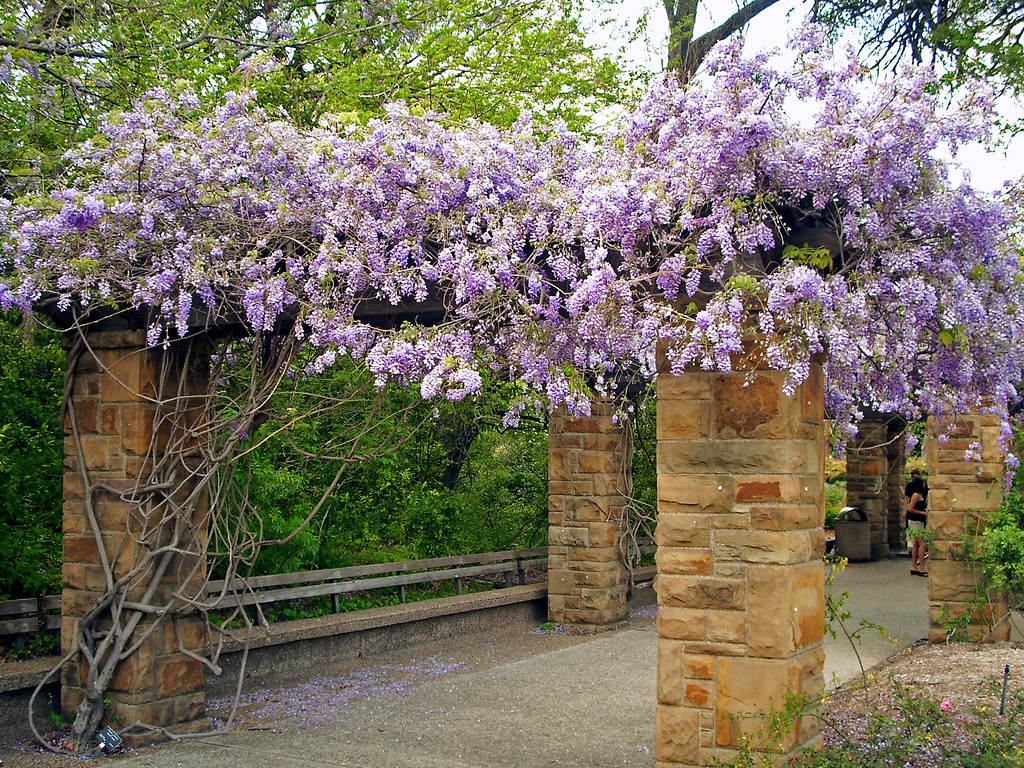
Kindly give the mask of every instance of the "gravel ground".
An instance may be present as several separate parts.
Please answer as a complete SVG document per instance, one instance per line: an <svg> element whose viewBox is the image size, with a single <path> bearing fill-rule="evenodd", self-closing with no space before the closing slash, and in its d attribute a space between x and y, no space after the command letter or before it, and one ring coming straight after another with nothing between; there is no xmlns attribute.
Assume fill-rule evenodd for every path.
<svg viewBox="0 0 1024 768"><path fill-rule="evenodd" d="M589 640L557 628L519 631L514 637L485 638L468 645L464 637L451 647L426 654L411 653L382 663L331 672L291 686L255 691L246 695L240 705L238 728L242 730L307 730L330 725L332 710L350 701L376 696L401 696L419 684L442 677L494 666ZM978 645L958 644L910 647L869 671L867 693L858 683L849 683L831 692L822 714L852 733L863 720L866 699L884 708L894 683L923 690L935 698L948 699L954 708L966 712L978 706L998 707L998 691L987 683L1001 678L1006 664L1010 667L1009 687L1024 693L1024 644ZM92 759L72 758L46 753L26 740L0 744L0 754L4 768L72 768L86 762L100 766L115 763L117 756ZM655 606L644 606L634 610L630 620L633 625L648 624L654 619ZM214 725L227 716L229 700L212 700L209 709Z"/></svg>

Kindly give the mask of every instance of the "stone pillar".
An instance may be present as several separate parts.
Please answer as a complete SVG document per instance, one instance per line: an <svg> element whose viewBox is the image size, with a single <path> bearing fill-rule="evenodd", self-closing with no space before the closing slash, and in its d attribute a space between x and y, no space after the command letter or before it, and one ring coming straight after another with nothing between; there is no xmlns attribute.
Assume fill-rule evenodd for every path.
<svg viewBox="0 0 1024 768"><path fill-rule="evenodd" d="M551 621L573 625L587 631L598 631L616 626L626 619L627 572L623 564L620 541L625 529L623 515L626 503L631 460L626 432L613 421L614 407L606 403L594 403L590 418L572 419L561 409L549 419L549 531L548 614Z"/></svg>
<svg viewBox="0 0 1024 768"><path fill-rule="evenodd" d="M824 487L823 374L818 363L792 397L784 395L785 373L776 371L690 372L678 377L663 373L658 380L658 603L658 699L656 725L656 766L705 766L717 759L730 762L748 735L757 744L757 733L769 712L785 708L788 694L814 696L823 685L824 581ZM782 751L788 754L821 740L816 719L804 716L782 739Z"/></svg>
<svg viewBox="0 0 1024 768"><path fill-rule="evenodd" d="M846 464L847 490L847 506L858 507L863 510L870 522L871 559L887 558L889 552L888 535L888 494L887 427L886 420L879 416L868 416L860 423L857 435L848 446Z"/></svg>
<svg viewBox="0 0 1024 768"><path fill-rule="evenodd" d="M887 421L887 448L886 455L888 466L886 479L888 516L888 543L890 552L906 552L907 548L906 530L903 518L903 506L906 472L906 422L899 418L894 417Z"/></svg>
<svg viewBox="0 0 1024 768"><path fill-rule="evenodd" d="M989 513L999 507L1002 501L1002 484L1003 454L998 444L999 422L995 416L972 414L958 417L950 437L943 440L941 430L930 420L925 455L929 471L928 528L931 533L929 544L929 640L934 643L943 642L954 632L954 637L975 641L1000 641L1009 639L1009 622L1004 620L1007 608L1005 596L987 595L979 601L979 576L972 563L961 556L964 541L980 529ZM979 443L981 447L981 461L965 461L965 453Z"/></svg>
<svg viewBox="0 0 1024 768"><path fill-rule="evenodd" d="M171 436L170 427L155 428L159 375L171 352L146 347L144 331L107 331L89 333L89 348L75 362L70 410L65 416L63 538L62 652L67 653L76 641L80 619L95 607L105 593L114 592L113 604L138 600L151 582L141 572L128 583L109 590L100 554L101 545L110 566L114 583L136 570L149 548L164 545L170 537L166 505L145 506L132 491L149 481L155 458ZM110 701L105 714L118 730L137 721L181 732L196 727L205 713L204 669L200 662L180 652L180 647L201 654L206 648L205 626L195 617L160 621L134 654L117 666L103 696ZM174 590L198 590L204 564L200 559L173 555L149 602L170 605ZM65 667L62 674L62 710L74 716L90 672L82 657ZM184 523L193 538L181 546L197 551L196 538L205 539L205 499L194 504L192 523ZM140 639L153 627L153 617L143 617L132 637ZM86 511L86 499L90 497L98 531L93 526ZM185 483L174 497L181 503L191 490ZM101 611L101 628L110 627L110 611ZM206 372L201 364L188 374L202 378ZM154 740L146 735L134 738L136 744ZM122 623L133 613L127 606L121 614ZM187 472L185 462L179 462L178 473ZM74 439L73 423L77 426L79 440Z"/></svg>

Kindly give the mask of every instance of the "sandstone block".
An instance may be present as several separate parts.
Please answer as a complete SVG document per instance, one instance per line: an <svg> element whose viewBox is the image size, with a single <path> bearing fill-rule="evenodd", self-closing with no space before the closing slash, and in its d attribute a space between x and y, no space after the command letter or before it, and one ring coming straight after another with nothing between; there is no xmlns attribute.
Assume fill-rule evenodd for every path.
<svg viewBox="0 0 1024 768"><path fill-rule="evenodd" d="M565 595L572 593L575 581L572 572L567 570L549 570L548 575L548 590L550 594Z"/></svg>
<svg viewBox="0 0 1024 768"><path fill-rule="evenodd" d="M824 631L824 573L820 564L812 561L801 566L778 567L766 566L748 568L747 574L749 595L748 604L748 644L751 657L787 658L799 650L820 644Z"/></svg>
<svg viewBox="0 0 1024 768"><path fill-rule="evenodd" d="M619 563L621 560L621 555L616 547L569 547L566 562L571 562L580 567L580 564L591 563Z"/></svg>
<svg viewBox="0 0 1024 768"><path fill-rule="evenodd" d="M951 501L952 509L957 510L964 510L971 509L984 510L997 508L1002 500L1002 494L1000 488L995 484L955 484L951 490L952 497Z"/></svg>
<svg viewBox="0 0 1024 768"><path fill-rule="evenodd" d="M966 528L966 517L964 513L956 511L950 512L934 510L928 512L928 528L932 530L936 538L942 540L959 540L964 536Z"/></svg>
<svg viewBox="0 0 1024 768"><path fill-rule="evenodd" d="M745 656L747 652L746 646L738 643L733 643L702 641L687 643L686 649L687 653L694 653L702 655L709 655L719 657L726 657Z"/></svg>
<svg viewBox="0 0 1024 768"><path fill-rule="evenodd" d="M747 530L750 526L750 522L749 513L745 511L739 511L731 513L716 514L711 517L712 527L717 530L721 529L742 530Z"/></svg>
<svg viewBox="0 0 1024 768"><path fill-rule="evenodd" d="M787 564L807 562L811 556L810 539L804 531L725 530L716 533L716 549L719 557L753 563Z"/></svg>
<svg viewBox="0 0 1024 768"><path fill-rule="evenodd" d="M779 506L757 505L750 509L750 525L756 529L776 531L789 531L822 527L824 523L823 507L818 505L797 505Z"/></svg>
<svg viewBox="0 0 1024 768"><path fill-rule="evenodd" d="M699 712L695 709L665 705L659 705L656 710L656 756L658 760L691 765L698 765L700 751L699 740Z"/></svg>
<svg viewBox="0 0 1024 768"><path fill-rule="evenodd" d="M102 399L106 402L133 402L145 397L151 397L155 394L156 364L156 353L147 349L133 350L117 350L116 355L117 359L111 361L102 376Z"/></svg>
<svg viewBox="0 0 1024 768"><path fill-rule="evenodd" d="M707 628L707 640L714 642L737 643L746 643L746 613L742 611L708 611L706 616Z"/></svg>
<svg viewBox="0 0 1024 768"><path fill-rule="evenodd" d="M783 502L782 480L778 477L770 478L765 478L746 478L737 481L735 501L739 503L762 502Z"/></svg>
<svg viewBox="0 0 1024 768"><path fill-rule="evenodd" d="M677 401L660 403L657 412L656 434L658 440L696 440L708 437L710 433L711 413L711 403L706 401Z"/></svg>
<svg viewBox="0 0 1024 768"><path fill-rule="evenodd" d="M175 722L182 724L189 723L204 717L206 710L206 699L205 692L200 692L176 697L173 701Z"/></svg>
<svg viewBox="0 0 1024 768"><path fill-rule="evenodd" d="M591 494L595 497L610 497L614 499L622 499L626 491L626 485L623 476L619 473L612 474L599 474L591 477L592 489Z"/></svg>
<svg viewBox="0 0 1024 768"><path fill-rule="evenodd" d="M683 648L683 643L677 641L661 639L658 643L657 676L657 698L659 704L668 704L677 705L682 704L683 692L683 674L682 670Z"/></svg>
<svg viewBox="0 0 1024 768"><path fill-rule="evenodd" d="M950 491L946 489L937 490L933 488L929 488L928 506L931 511L951 510L951 500Z"/></svg>
<svg viewBox="0 0 1024 768"><path fill-rule="evenodd" d="M713 694L714 690L711 684L707 683L693 682L687 682L685 686L684 697L684 702L688 705L701 708L707 708L714 705Z"/></svg>
<svg viewBox="0 0 1024 768"><path fill-rule="evenodd" d="M549 449L548 464L549 490L551 487L551 483L555 481L567 481L571 479L570 465L567 451L556 446L554 435L551 439L552 445Z"/></svg>
<svg viewBox="0 0 1024 768"><path fill-rule="evenodd" d="M704 655L688 652L684 655L683 668L683 673L685 678L689 680L710 680L714 679L715 669L715 657L708 655Z"/></svg>
<svg viewBox="0 0 1024 768"><path fill-rule="evenodd" d="M122 405L120 419L121 428L119 433L124 450L128 453L138 456L144 456L149 452L153 442L155 411L148 403L131 403Z"/></svg>
<svg viewBox="0 0 1024 768"><path fill-rule="evenodd" d="M688 549L664 547L659 547L656 553L656 560L659 574L677 574L708 575L712 573L713 560L710 549Z"/></svg>
<svg viewBox="0 0 1024 768"><path fill-rule="evenodd" d="M750 377L743 374L730 373L718 374L713 384L714 420L713 434L721 439L730 439L740 437L790 437L796 428L799 417L799 404L782 394L782 382L777 374L762 372Z"/></svg>
<svg viewBox="0 0 1024 768"><path fill-rule="evenodd" d="M594 522L588 523L586 529L588 532L587 536L588 546L597 548L600 547L617 547L623 532L623 530L618 521L610 522Z"/></svg>
<svg viewBox="0 0 1024 768"><path fill-rule="evenodd" d="M108 686L111 691L116 691L133 695L129 698L140 698L148 700L158 697L158 689L159 681L157 676L156 663L151 649L148 642L127 659L118 664ZM120 697L123 702L126 697Z"/></svg>
<svg viewBox="0 0 1024 768"><path fill-rule="evenodd" d="M95 537L91 535L83 535L81 536L65 536L63 540L63 559L66 564L77 563L81 564L99 562L98 546Z"/></svg>
<svg viewBox="0 0 1024 768"><path fill-rule="evenodd" d="M620 468L622 457L614 453L605 451L579 451L575 457L575 472L585 474L609 474L616 473Z"/></svg>
<svg viewBox="0 0 1024 768"><path fill-rule="evenodd" d="M710 520L707 515L670 513L663 510L663 514L659 514L655 536L656 543L660 546L701 547L706 548L711 546L711 531Z"/></svg>
<svg viewBox="0 0 1024 768"><path fill-rule="evenodd" d="M106 470L111 468L112 464L111 437L85 434L80 437L80 443L86 468L90 470Z"/></svg>
<svg viewBox="0 0 1024 768"><path fill-rule="evenodd" d="M567 607L565 613L565 622L572 625L582 628L586 631L597 631L609 628L626 620L628 616L628 610L624 604L619 608L606 610L586 609L572 609Z"/></svg>
<svg viewBox="0 0 1024 768"><path fill-rule="evenodd" d="M564 618L566 607L566 599L564 594L559 594L553 593L549 590L547 602L548 606L548 612L547 614L548 620L558 623L564 623Z"/></svg>
<svg viewBox="0 0 1024 768"><path fill-rule="evenodd" d="M197 660L187 657L176 657L161 663L160 668L160 682L159 697L168 698L204 690L205 681L202 664Z"/></svg>
<svg viewBox="0 0 1024 768"><path fill-rule="evenodd" d="M799 690L799 669L793 662L760 659L722 658L717 661L718 701L716 729L716 741L719 746L738 747L744 735L756 738L758 729L766 723L767 713L784 708L789 693ZM796 745L796 734L794 730L784 734L782 743L787 750Z"/></svg>
<svg viewBox="0 0 1024 768"><path fill-rule="evenodd" d="M102 374L84 374L74 376L72 384L72 395L76 401L99 397L101 392Z"/></svg>
<svg viewBox="0 0 1024 768"><path fill-rule="evenodd" d="M930 601L939 603L966 602L973 600L976 596L977 578L969 564L959 562L951 560L930 561L928 584Z"/></svg>
<svg viewBox="0 0 1024 768"><path fill-rule="evenodd" d="M656 622L659 638L678 640L703 640L706 636L706 611L674 607L662 607L658 610Z"/></svg>
<svg viewBox="0 0 1024 768"><path fill-rule="evenodd" d="M700 400L711 400L712 382L710 375L694 372L677 376L669 374L660 375L656 381L656 389L659 406L662 402L677 401L690 402Z"/></svg>
<svg viewBox="0 0 1024 768"><path fill-rule="evenodd" d="M674 475L719 472L725 475L734 474L761 474L765 473L804 474L819 466L823 459L821 449L816 443L757 439L739 439L711 441L675 441L658 443L658 474Z"/></svg>
<svg viewBox="0 0 1024 768"><path fill-rule="evenodd" d="M820 364L815 363L811 365L808 377L797 390L794 396L799 399L801 411L801 417L803 421L819 425L824 421L824 379L823 370Z"/></svg>
<svg viewBox="0 0 1024 768"><path fill-rule="evenodd" d="M694 513L698 512L717 513L728 511L732 507L733 485L732 478L713 475L667 475L659 472L658 481L658 507L660 513Z"/></svg>
<svg viewBox="0 0 1024 768"><path fill-rule="evenodd" d="M588 527L579 527L563 526L549 528L549 544L571 547L590 547L590 533Z"/></svg>
<svg viewBox="0 0 1024 768"><path fill-rule="evenodd" d="M100 423L99 419L100 401L95 399L72 399L65 414L64 427L65 434L71 434L73 430L71 410L74 410L74 420L80 434L89 433L98 433Z"/></svg>
<svg viewBox="0 0 1024 768"><path fill-rule="evenodd" d="M607 521L609 517L609 507L608 500L592 497L568 497L565 502L565 511L567 519L578 522L588 522Z"/></svg>
<svg viewBox="0 0 1024 768"><path fill-rule="evenodd" d="M746 590L742 581L710 577L699 577L668 574L660 574L656 584L659 600L659 605L675 607L726 610L742 608Z"/></svg>
<svg viewBox="0 0 1024 768"><path fill-rule="evenodd" d="M574 574L574 585L579 588L602 589L624 585L625 580L624 575L624 569L616 568L613 570L591 571L576 571Z"/></svg>

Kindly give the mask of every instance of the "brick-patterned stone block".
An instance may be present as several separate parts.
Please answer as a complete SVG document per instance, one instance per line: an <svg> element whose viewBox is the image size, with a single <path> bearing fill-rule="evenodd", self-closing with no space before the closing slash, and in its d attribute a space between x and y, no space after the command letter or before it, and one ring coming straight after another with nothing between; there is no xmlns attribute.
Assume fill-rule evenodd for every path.
<svg viewBox="0 0 1024 768"><path fill-rule="evenodd" d="M692 401L683 401L672 407L660 408L656 424L656 435L658 440L694 440L706 437L710 434L712 418L710 402Z"/></svg>
<svg viewBox="0 0 1024 768"><path fill-rule="evenodd" d="M668 425L693 427L680 414L711 406L711 433L678 433L658 443L659 496L657 593L660 607L657 627L661 643L682 643L682 698L672 676L671 698L658 704L658 767L691 768L737 757L744 713L755 716L757 730L775 700L783 707L787 695L803 693L814 681L821 682L824 617L824 573L819 559L824 547L824 456L822 371L813 363L810 377L790 399L783 392L785 373L770 371L718 373L690 372L678 377L662 374L658 389L675 397L658 403L665 437ZM793 727L786 749L821 741L810 719ZM682 393L689 393L703 402L686 403Z"/></svg>
<svg viewBox="0 0 1024 768"><path fill-rule="evenodd" d="M149 400L156 391L156 378L163 361L164 351L146 347L144 332L98 331L89 334L89 345L97 357L88 352L76 359L71 395L75 419L65 418L64 545L62 648L66 652L75 641L79 617L94 608L108 580L99 562L101 545L116 579L128 574L140 559L141 546L128 535L130 527L139 532L137 505L121 500L147 474L155 408ZM131 722L137 720L178 730L191 728L206 710L202 665L180 653L174 622L162 622L132 656L119 664L108 687L112 701L109 712ZM205 569L195 558L183 558L169 569L155 599L166 600L175 589L188 589L185 579L195 580ZM88 674L83 662L73 662L63 670L62 709L72 712L81 699L80 687ZM182 641L191 650L205 650L205 630L198 620L179 622ZM86 476L94 487L92 496L96 532L85 514ZM191 522L203 527L208 510L200 502ZM146 587L140 584L126 596L130 600L139 598ZM148 546L160 546L159 529L153 529ZM195 378L185 387L203 388L205 382ZM64 339L64 348L70 348L70 339ZM78 441L71 435L77 429Z"/></svg>
<svg viewBox="0 0 1024 768"><path fill-rule="evenodd" d="M1001 452L998 442L999 432L991 416L963 415L955 425L952 440L941 441L934 436L942 431L940 426L930 421L925 453L930 472L929 515L928 526L934 535L930 545L929 586L930 642L944 642L953 629L972 641L1008 640L1010 626L1002 620L1005 596L997 593L986 594L981 598L981 577L971 563L963 561L964 543L982 529L987 515L1002 503L1002 489L999 481ZM963 461L964 449L975 442L981 442L983 462Z"/></svg>
<svg viewBox="0 0 1024 768"><path fill-rule="evenodd" d="M741 379L727 374L718 375L713 382L714 424L714 434L721 439L729 439L739 437L790 437L796 429L800 415L799 406L792 400L781 397L784 376L777 373L760 373L750 378Z"/></svg>
<svg viewBox="0 0 1024 768"><path fill-rule="evenodd" d="M549 543L565 549L565 557L549 573L549 594L561 599L549 600L548 613L550 620L600 629L607 623L621 622L626 615L625 602L626 572L620 565L620 540L624 530L622 519L626 485L630 464L625 433L614 419L614 409L608 404L596 403L589 418L569 419L563 410L552 415L549 425Z"/></svg>

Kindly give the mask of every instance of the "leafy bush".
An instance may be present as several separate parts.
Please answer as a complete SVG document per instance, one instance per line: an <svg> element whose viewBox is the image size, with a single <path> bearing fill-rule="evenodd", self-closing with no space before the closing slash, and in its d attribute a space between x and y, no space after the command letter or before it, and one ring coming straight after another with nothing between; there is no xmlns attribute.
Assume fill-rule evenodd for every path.
<svg viewBox="0 0 1024 768"><path fill-rule="evenodd" d="M827 482L825 486L825 528L830 529L834 529L835 525L835 521L842 508L846 505L846 485L845 480L841 481Z"/></svg>
<svg viewBox="0 0 1024 768"><path fill-rule="evenodd" d="M0 599L29 597L61 590L63 435L60 420L64 357L56 334L36 325L23 325L20 313L0 313L0 479Z"/></svg>

